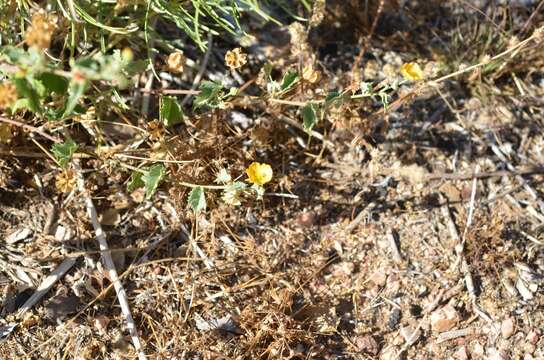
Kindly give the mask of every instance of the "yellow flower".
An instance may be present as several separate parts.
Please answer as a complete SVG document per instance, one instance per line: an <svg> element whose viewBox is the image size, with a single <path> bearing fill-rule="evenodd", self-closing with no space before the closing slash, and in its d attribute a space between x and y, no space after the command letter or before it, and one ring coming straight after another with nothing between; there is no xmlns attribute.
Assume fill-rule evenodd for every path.
<svg viewBox="0 0 544 360"><path fill-rule="evenodd" d="M228 51L225 56L225 63L231 70L235 70L241 67L247 63L247 54L243 53L241 49L242 48L235 48L235 49Z"/></svg>
<svg viewBox="0 0 544 360"><path fill-rule="evenodd" d="M422 70L418 64L414 62L409 62L411 63L406 63L401 66L400 70L405 79L412 81L418 81L423 79L424 75Z"/></svg>
<svg viewBox="0 0 544 360"><path fill-rule="evenodd" d="M182 73L186 64L187 59L182 51L177 51L170 54L169 55L167 59L167 66L168 70L174 73Z"/></svg>
<svg viewBox="0 0 544 360"><path fill-rule="evenodd" d="M272 180L273 172L271 167L269 164L254 162L246 169L246 173L249 178L249 182L261 186Z"/></svg>

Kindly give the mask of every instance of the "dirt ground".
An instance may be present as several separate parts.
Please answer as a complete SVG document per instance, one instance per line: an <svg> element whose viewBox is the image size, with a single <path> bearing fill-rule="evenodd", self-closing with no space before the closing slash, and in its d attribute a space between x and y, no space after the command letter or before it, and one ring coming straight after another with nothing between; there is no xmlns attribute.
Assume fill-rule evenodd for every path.
<svg viewBox="0 0 544 360"><path fill-rule="evenodd" d="M544 50L542 38L504 57L491 70L479 68L417 92L382 114L383 105L372 99L334 109L315 130L324 137L311 137L288 121L299 116L283 104L234 102L230 107L199 113L168 135L171 159L185 163L166 163L170 178L151 199L145 199L141 188L130 193L125 186L130 173L100 159L80 157L86 180L124 287L145 354L152 359L544 359ZM103 264L82 193L60 194L55 188L56 168L21 129L15 141L0 148L0 287L0 358L7 359L118 359L137 358L110 277ZM322 24L308 33L308 44L323 75L319 85L291 98L300 101L349 84L353 64L366 40L369 44L359 63L362 79L378 83L408 60L447 64L446 75L506 50L513 33L520 42L544 24L543 2L507 2L479 7L478 2L406 2L401 9L396 2L385 2L370 39L369 34L378 5L352 16L353 1L327 2L327 14ZM219 194L207 193L208 209L197 216L187 205L188 189L176 185L176 180L212 184L216 168L227 163L233 173L242 173L253 158L273 165L274 177L263 200L247 199L241 207L222 204ZM288 56L292 45L287 27L270 24L254 27L258 42L247 48L250 69L237 76L256 77L264 57L280 67L298 63ZM41 299L23 314L18 313L37 287L63 263L70 267ZM220 58L230 41L217 39L207 71L234 83L238 80L226 72ZM115 124L100 129L118 144L128 145L138 131ZM89 150L94 146L80 126L68 129ZM402 86L392 100L400 99L414 88ZM155 150L150 147L135 155L150 157ZM166 79L156 87L176 88Z"/></svg>

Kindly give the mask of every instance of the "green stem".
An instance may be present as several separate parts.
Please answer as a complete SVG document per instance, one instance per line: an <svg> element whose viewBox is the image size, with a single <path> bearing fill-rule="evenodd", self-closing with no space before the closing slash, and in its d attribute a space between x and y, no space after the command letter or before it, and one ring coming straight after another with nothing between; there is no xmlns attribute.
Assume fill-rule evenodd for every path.
<svg viewBox="0 0 544 360"><path fill-rule="evenodd" d="M179 181L177 181L176 184L179 185L191 188L201 187L205 189L213 189L220 190L225 189L228 187L225 185L203 185L190 183Z"/></svg>

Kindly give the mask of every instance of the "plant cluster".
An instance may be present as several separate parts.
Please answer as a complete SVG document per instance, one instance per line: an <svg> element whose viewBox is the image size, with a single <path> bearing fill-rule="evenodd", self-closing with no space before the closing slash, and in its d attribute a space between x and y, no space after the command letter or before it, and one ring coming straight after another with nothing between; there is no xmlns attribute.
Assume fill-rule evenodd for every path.
<svg viewBox="0 0 544 360"><path fill-rule="evenodd" d="M30 23L23 31L24 46L3 45L0 49L3 79L0 85L0 107L12 116L29 117L31 113L37 123L75 124L104 101L122 109L130 108L121 93L133 83L133 79L149 65L146 59L135 59L134 52L128 47L69 57L67 63L47 55L55 34L68 19L75 26L74 19L79 16L89 23L113 34L131 32L128 28L122 31L99 22L83 8L73 3L71 18L66 11L48 12L43 8L27 10L31 13ZM217 81L201 81L193 102L193 110L226 109L233 102L244 98L253 102L278 103L298 108L303 129L311 135L314 128L327 114L329 110L363 98L376 98L386 109L392 95L407 81L421 81L425 76L417 63L406 63L399 70L405 80L398 78L376 84L365 82L354 83L347 89L331 91L322 98L313 98L302 101L293 100L291 95L303 86L315 86L322 75L313 61L309 61L300 71L290 66L278 80L273 74L278 70L268 63L262 66L257 83L263 91L257 96L244 95L235 87L228 87ZM240 205L244 194L251 190L258 200L265 192L263 185L272 179L272 170L269 165L255 162L246 169L250 188L243 181L232 180L226 169L219 169L216 181L219 185L192 184L177 180L173 183L192 188L187 201L196 213L206 208L204 188L221 190L223 202L232 205ZM209 28L197 19L199 13L205 14L224 30L233 31L230 23L224 22L221 12L237 15L240 11L239 6L218 1L191 1L196 18L192 18L184 7L157 0L150 3L151 8L166 19L172 20L202 48L206 45L201 41L202 33ZM146 129L149 139L161 143L165 130L184 122L185 109L175 96L160 95L158 118L147 123ZM65 141L52 145L51 154L61 170L58 174L56 184L59 191L68 193L74 189L75 176L69 162L79 146L68 137ZM151 197L168 172L161 162L149 166L134 168L126 187L130 192L144 186L147 199ZM239 47L225 52L224 65L233 72L238 71L247 64L247 54ZM167 56L165 68L173 75L185 73L187 58L182 50L174 50ZM292 44L299 44L291 51L302 56L308 52L305 30L298 22L291 26ZM137 2L119 2L114 10L121 12L130 7L134 12L142 5ZM252 11L269 20L255 2L243 2L246 11ZM184 21L192 21L196 30L189 30ZM100 155L100 139L96 139L96 155ZM9 129L4 129L4 138L9 138ZM71 54L75 53L76 47L71 47Z"/></svg>

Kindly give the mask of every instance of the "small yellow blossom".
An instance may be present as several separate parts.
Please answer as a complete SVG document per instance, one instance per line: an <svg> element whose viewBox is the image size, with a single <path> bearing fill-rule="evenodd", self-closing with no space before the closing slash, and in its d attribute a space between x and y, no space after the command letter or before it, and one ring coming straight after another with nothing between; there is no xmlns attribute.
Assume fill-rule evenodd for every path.
<svg viewBox="0 0 544 360"><path fill-rule="evenodd" d="M424 75L422 70L418 64L414 62L409 62L411 63L406 63L401 66L400 70L402 74L406 80L414 81L418 81L423 79Z"/></svg>
<svg viewBox="0 0 544 360"><path fill-rule="evenodd" d="M306 81L312 84L316 83L318 80L320 76L320 72L314 69L313 65L311 64L310 64L305 67L304 68L302 72L302 78Z"/></svg>
<svg viewBox="0 0 544 360"><path fill-rule="evenodd" d="M187 59L182 51L177 51L170 54L167 59L167 66L168 70L174 73L182 73L186 64Z"/></svg>
<svg viewBox="0 0 544 360"><path fill-rule="evenodd" d="M131 48L127 47L126 47L121 50L121 56L123 60L129 62L133 60L134 58L134 54Z"/></svg>
<svg viewBox="0 0 544 360"><path fill-rule="evenodd" d="M3 109L11 106L11 104L15 102L17 99L17 91L15 85L9 82L5 82L0 84L0 109Z"/></svg>
<svg viewBox="0 0 544 360"><path fill-rule="evenodd" d="M253 183L253 184L261 186L267 183L272 180L273 172L271 167L269 164L254 162L246 169L246 173L249 178L249 182Z"/></svg>
<svg viewBox="0 0 544 360"><path fill-rule="evenodd" d="M52 36L55 31L57 27L57 17L53 15L47 14L43 9L33 14L31 22L31 26L25 31L25 41L28 46L34 47L41 50L45 49L49 47L51 42Z"/></svg>
<svg viewBox="0 0 544 360"><path fill-rule="evenodd" d="M247 54L243 53L241 48L235 48L235 49L228 51L225 56L225 63L231 70L235 70L241 67L247 63Z"/></svg>
<svg viewBox="0 0 544 360"><path fill-rule="evenodd" d="M75 189L76 184L76 180L77 180L75 172L72 170L63 170L63 171L57 174L55 183L56 187L59 191L65 193L70 192Z"/></svg>

